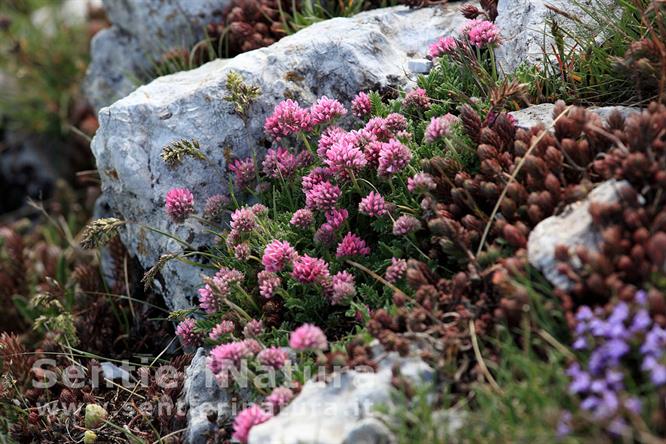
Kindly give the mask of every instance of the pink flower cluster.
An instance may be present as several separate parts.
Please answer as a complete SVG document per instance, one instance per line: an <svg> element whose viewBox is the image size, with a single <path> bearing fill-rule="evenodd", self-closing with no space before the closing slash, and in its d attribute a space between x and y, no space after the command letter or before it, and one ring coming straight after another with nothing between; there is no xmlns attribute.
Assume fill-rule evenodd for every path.
<svg viewBox="0 0 666 444"><path fill-rule="evenodd" d="M324 161L335 175L341 178L345 178L350 174L355 174L361 171L367 165L367 161L363 152L353 144L349 137L341 137L339 141L333 144L326 153L326 157Z"/></svg>
<svg viewBox="0 0 666 444"><path fill-rule="evenodd" d="M433 117L426 129L424 138L427 143L432 143L450 134L453 125L459 122L459 118L449 113L439 117Z"/></svg>
<svg viewBox="0 0 666 444"><path fill-rule="evenodd" d="M309 192L316 185L322 182L329 180L333 175L331 171L327 168L321 167L315 167L306 175L302 177L301 185L304 193Z"/></svg>
<svg viewBox="0 0 666 444"><path fill-rule="evenodd" d="M264 126L265 132L277 140L302 131L310 131L312 124L312 119L308 110L301 108L297 102L291 99L287 99L279 103L274 110L273 114L266 119Z"/></svg>
<svg viewBox="0 0 666 444"><path fill-rule="evenodd" d="M399 172L408 165L412 158L412 154L408 147L397 140L393 139L386 143L383 143L379 153L379 159L378 174L381 176L390 176Z"/></svg>
<svg viewBox="0 0 666 444"><path fill-rule="evenodd" d="M293 154L286 149L279 146L277 149L269 149L262 163L262 168L265 175L270 178L275 179L285 179L291 177L301 165L302 158Z"/></svg>
<svg viewBox="0 0 666 444"><path fill-rule="evenodd" d="M310 324L304 324L291 333L289 341L289 345L292 349L300 351L311 350L325 350L328 346L327 338L322 330L317 326Z"/></svg>
<svg viewBox="0 0 666 444"><path fill-rule="evenodd" d="M214 340L218 340L226 334L232 333L235 329L235 326L232 320L223 320L213 328L209 334L210 339Z"/></svg>
<svg viewBox="0 0 666 444"><path fill-rule="evenodd" d="M271 413L265 411L259 406L255 404L241 411L236 417L233 424L233 430L234 428L232 438L244 444L248 442L250 430L254 426L265 422L272 417Z"/></svg>
<svg viewBox="0 0 666 444"><path fill-rule="evenodd" d="M264 326L262 320L252 319L246 324L243 330L243 333L246 338L255 338L262 334L264 330Z"/></svg>
<svg viewBox="0 0 666 444"><path fill-rule="evenodd" d="M435 190L437 186L433 176L427 173L420 172L409 178L408 177L407 186L409 193L418 193L427 192Z"/></svg>
<svg viewBox="0 0 666 444"><path fill-rule="evenodd" d="M341 271L332 277L331 287L329 296L331 304L335 305L346 299L355 295L356 294L355 279L348 271Z"/></svg>
<svg viewBox="0 0 666 444"><path fill-rule="evenodd" d="M298 254L294 248L286 241L275 240L265 247L264 254L262 258L262 263L266 271L273 272L278 272L287 266L293 263L293 262L298 256Z"/></svg>
<svg viewBox="0 0 666 444"><path fill-rule="evenodd" d="M250 357L254 355L251 344L245 341L238 341L223 344L216 346L210 352L207 364L212 373L216 375L227 372L233 367L238 367L242 359ZM229 375L222 375L222 380L225 377Z"/></svg>
<svg viewBox="0 0 666 444"><path fill-rule="evenodd" d="M249 207L243 207L234 211L231 215L230 227L234 230L238 232L249 232L253 230L256 226L256 216L253 210Z"/></svg>
<svg viewBox="0 0 666 444"><path fill-rule="evenodd" d="M229 196L219 194L218 195L214 195L208 198L206 202L204 207L203 214L204 218L215 221L219 221L223 215L224 209L230 202Z"/></svg>
<svg viewBox="0 0 666 444"><path fill-rule="evenodd" d="M263 270L257 274L258 284L259 288L259 292L262 297L266 299L270 299L274 296L275 292L280 286L282 282L280 277L273 272Z"/></svg>
<svg viewBox="0 0 666 444"><path fill-rule="evenodd" d="M240 189L246 188L256 177L256 167L253 158L249 157L244 159L236 159L229 165L229 169L235 176L236 181L235 184Z"/></svg>
<svg viewBox="0 0 666 444"><path fill-rule="evenodd" d="M302 208L293 213L290 224L303 229L308 228L313 222L314 218L313 213L310 209L306 208Z"/></svg>
<svg viewBox="0 0 666 444"><path fill-rule="evenodd" d="M213 313L218 311L220 299L226 297L231 290L232 284L240 282L244 279L243 274L237 270L222 267L211 280L209 284L198 290L200 307L207 313Z"/></svg>
<svg viewBox="0 0 666 444"><path fill-rule="evenodd" d="M276 387L266 399L266 401L274 412L276 412L290 403L294 396L294 394L292 390L286 387Z"/></svg>
<svg viewBox="0 0 666 444"><path fill-rule="evenodd" d="M306 191L306 206L311 209L325 211L334 208L342 193L340 187L328 181L323 181L314 185L310 190Z"/></svg>
<svg viewBox="0 0 666 444"><path fill-rule="evenodd" d="M292 277L303 284L318 283L322 283L330 274L328 264L322 258L315 258L307 255L303 255L294 260L293 265Z"/></svg>
<svg viewBox="0 0 666 444"><path fill-rule="evenodd" d="M405 235L419 230L422 228L422 224L418 219L413 216L409 215L403 215L398 218L394 223L393 228L393 234L399 236Z"/></svg>
<svg viewBox="0 0 666 444"><path fill-rule="evenodd" d="M431 59L435 59L442 56L444 54L448 54L452 52L457 48L458 44L457 40L451 36L442 37L436 42L430 45L428 49L428 55Z"/></svg>
<svg viewBox="0 0 666 444"><path fill-rule="evenodd" d="M387 213L386 204L384 198L378 193L372 190L367 196L363 198L359 204L359 212L368 216L373 217L378 217L383 215Z"/></svg>
<svg viewBox="0 0 666 444"><path fill-rule="evenodd" d="M352 101L352 114L358 118L363 118L367 116L371 113L371 104L369 96L364 92L359 92L356 97Z"/></svg>
<svg viewBox="0 0 666 444"><path fill-rule="evenodd" d="M495 24L487 20L475 19L464 24L461 29L461 33L466 36L472 44L478 47L483 47L489 45L494 45L499 44L501 39L499 30Z"/></svg>
<svg viewBox="0 0 666 444"><path fill-rule="evenodd" d="M357 235L349 231L338 245L336 252L336 257L347 257L360 255L361 256L365 256L370 254L370 248L368 247L366 242Z"/></svg>
<svg viewBox="0 0 666 444"><path fill-rule="evenodd" d="M391 264L387 269L385 273L385 278L388 282L395 283L399 281L403 277L407 270L407 261L403 259L399 259L394 256L391 260Z"/></svg>
<svg viewBox="0 0 666 444"><path fill-rule="evenodd" d="M310 110L310 114L312 118L312 125L318 125L328 123L339 117L346 115L347 111L341 103L334 99L330 99L323 95L316 103L311 106Z"/></svg>
<svg viewBox="0 0 666 444"><path fill-rule="evenodd" d="M429 109L431 104L430 99L427 94L425 90L419 87L407 93L403 101L403 106L406 108L414 108L418 110L425 110Z"/></svg>
<svg viewBox="0 0 666 444"><path fill-rule="evenodd" d="M278 347L270 347L261 351L257 356L259 363L265 366L275 368L273 369L278 369L282 368L288 359L287 353L282 349Z"/></svg>
<svg viewBox="0 0 666 444"><path fill-rule="evenodd" d="M174 188L169 190L166 196L166 212L174 222L181 223L190 215L194 212L194 197L190 190L183 188Z"/></svg>
<svg viewBox="0 0 666 444"><path fill-rule="evenodd" d="M185 346L196 346L200 344L204 336L200 333L195 331L196 326L196 322L193 318L188 318L181 322L180 322L176 328L175 332Z"/></svg>

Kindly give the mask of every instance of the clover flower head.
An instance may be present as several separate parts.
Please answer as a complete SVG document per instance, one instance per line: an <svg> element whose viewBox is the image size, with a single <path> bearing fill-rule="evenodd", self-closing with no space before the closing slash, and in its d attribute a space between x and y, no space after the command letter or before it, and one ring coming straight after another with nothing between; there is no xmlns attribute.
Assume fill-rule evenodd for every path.
<svg viewBox="0 0 666 444"><path fill-rule="evenodd" d="M367 161L362 151L350 142L349 138L343 137L340 140L333 144L327 152L324 161L333 173L341 177L346 177L350 173L357 173L367 165Z"/></svg>
<svg viewBox="0 0 666 444"><path fill-rule="evenodd" d="M393 228L393 235L400 236L420 230L422 226L421 222L415 217L410 215L403 215L398 218L394 223Z"/></svg>
<svg viewBox="0 0 666 444"><path fill-rule="evenodd" d="M322 160L326 159L326 154L333 144L346 134L347 132L341 128L336 126L330 126L323 131L319 139L317 150L317 154Z"/></svg>
<svg viewBox="0 0 666 444"><path fill-rule="evenodd" d="M203 338L201 333L195 332L196 325L196 321L191 318L187 318L178 324L175 331L176 335L181 339L182 343L186 346L195 346L199 344Z"/></svg>
<svg viewBox="0 0 666 444"><path fill-rule="evenodd" d="M301 351L306 350L325 350L328 346L327 338L322 330L317 326L310 324L303 324L291 333L289 341L289 345L292 349Z"/></svg>
<svg viewBox="0 0 666 444"><path fill-rule="evenodd" d="M496 25L494 23L487 20L480 20L476 19L471 21L475 23L469 23L465 25L465 31L470 43L478 47L483 47L489 45L495 45L499 43L501 39L500 32Z"/></svg>
<svg viewBox="0 0 666 444"><path fill-rule="evenodd" d="M359 212L368 216L373 217L378 217L383 215L387 213L386 204L384 198L378 193L372 190L367 196L363 198L359 204Z"/></svg>
<svg viewBox="0 0 666 444"><path fill-rule="evenodd" d="M194 197L190 190L183 188L174 188L169 190L166 196L166 212L174 222L181 223L190 215L194 212Z"/></svg>
<svg viewBox="0 0 666 444"><path fill-rule="evenodd" d="M290 403L294 396L294 394L292 390L286 387L276 387L266 399L267 403L272 407L273 411L278 411Z"/></svg>
<svg viewBox="0 0 666 444"><path fill-rule="evenodd" d="M275 179L291 177L295 172L299 166L299 159L285 148L279 147L276 149L269 149L266 154L262 163L262 167L264 174L270 178Z"/></svg>
<svg viewBox="0 0 666 444"><path fill-rule="evenodd" d="M349 214L348 210L344 208L338 209L337 208L326 211L325 215L326 221L333 229L333 230L337 230L348 218Z"/></svg>
<svg viewBox="0 0 666 444"><path fill-rule="evenodd" d="M408 123L406 118L402 114L396 113L391 113L386 117L385 122L386 128L392 133L398 133L407 129Z"/></svg>
<svg viewBox="0 0 666 444"><path fill-rule="evenodd" d="M313 209L326 211L334 207L341 195L341 191L339 187L327 181L323 181L314 185L310 190L306 192L306 207Z"/></svg>
<svg viewBox="0 0 666 444"><path fill-rule="evenodd" d="M314 237L314 241L319 244L326 245L331 245L335 240L335 234L336 228L330 223L326 222L319 227L315 233Z"/></svg>
<svg viewBox="0 0 666 444"><path fill-rule="evenodd" d="M378 170L378 174L381 176L390 176L399 172L408 165L412 158L412 154L408 147L397 140L393 139L386 143L383 143L379 153Z"/></svg>
<svg viewBox="0 0 666 444"><path fill-rule="evenodd" d="M392 133L388 126L386 118L378 117L374 117L368 121L362 131L367 134L371 139L384 142L389 140L392 136Z"/></svg>
<svg viewBox="0 0 666 444"><path fill-rule="evenodd" d="M301 108L297 102L291 99L287 99L279 103L275 108L273 114L266 119L264 126L265 132L277 140L302 131L310 131L312 124L312 119L308 110Z"/></svg>
<svg viewBox="0 0 666 444"><path fill-rule="evenodd" d="M214 327L209 334L209 338L213 340L218 340L226 334L232 333L235 329L235 326L232 320L223 320Z"/></svg>
<svg viewBox="0 0 666 444"><path fill-rule="evenodd" d="M426 110L430 108L431 103L426 91L422 88L418 87L406 94L406 95L403 101L403 106L407 108L414 108L420 110Z"/></svg>
<svg viewBox="0 0 666 444"><path fill-rule="evenodd" d="M361 256L370 255L370 248L368 247L366 242L357 235L349 231L338 245L336 252L336 257L345 257L361 255Z"/></svg>
<svg viewBox="0 0 666 444"><path fill-rule="evenodd" d="M425 133L425 141L428 143L432 143L450 134L453 125L459 122L459 118L449 113L439 117L433 117L427 127Z"/></svg>
<svg viewBox="0 0 666 444"><path fill-rule="evenodd" d="M219 302L216 296L211 289L210 285L206 284L206 285L198 290L199 300L199 305L201 309L210 314L216 312L219 306Z"/></svg>
<svg viewBox="0 0 666 444"><path fill-rule="evenodd" d="M277 369L282 368L288 359L287 353L281 348L272 346L263 350L258 353L257 358L260 364Z"/></svg>
<svg viewBox="0 0 666 444"><path fill-rule="evenodd" d="M259 288L259 292L262 297L266 299L271 299L274 295L276 289L280 287L281 283L281 279L276 273L264 270L257 274L258 284Z"/></svg>
<svg viewBox="0 0 666 444"><path fill-rule="evenodd" d="M335 305L346 299L355 295L356 294L355 279L348 271L342 271L334 275L333 274L330 295L330 300L331 304Z"/></svg>
<svg viewBox="0 0 666 444"><path fill-rule="evenodd" d="M318 125L323 123L327 123L339 117L346 115L347 111L341 103L334 99L330 99L323 95L316 103L311 106L310 113L313 125Z"/></svg>
<svg viewBox="0 0 666 444"><path fill-rule="evenodd" d="M260 216L267 215L269 211L268 207L260 203L256 203L250 207L251 211L256 215L254 216Z"/></svg>
<svg viewBox="0 0 666 444"><path fill-rule="evenodd" d="M311 190L314 186L331 178L333 174L328 168L322 167L315 167L306 175L302 177L301 185L304 193L306 193Z"/></svg>
<svg viewBox="0 0 666 444"><path fill-rule="evenodd" d="M244 159L236 159L229 165L229 169L235 176L236 182L236 186L240 189L246 188L256 177L256 167L253 158L249 157Z"/></svg>
<svg viewBox="0 0 666 444"><path fill-rule="evenodd" d="M253 319L248 321L243 329L243 333L246 338L255 338L262 334L264 330L264 326L262 320Z"/></svg>
<svg viewBox="0 0 666 444"><path fill-rule="evenodd" d="M255 426L263 423L269 420L272 416L271 414L263 410L260 406L254 404L249 407L241 411L236 417L233 424L233 438L243 444L248 442L250 430Z"/></svg>
<svg viewBox="0 0 666 444"><path fill-rule="evenodd" d="M408 191L411 193L427 192L435 190L437 186L433 176L424 172L420 172L409 178L408 177L407 185Z"/></svg>
<svg viewBox="0 0 666 444"><path fill-rule="evenodd" d="M244 341L238 341L215 346L210 352L208 359L208 367L214 375L229 370L233 367L237 367L240 363L242 359L251 356L252 352Z"/></svg>
<svg viewBox="0 0 666 444"><path fill-rule="evenodd" d="M293 266L292 277L303 284L316 283L320 283L330 275L328 265L322 258L315 258L307 255L303 255L294 260Z"/></svg>
<svg viewBox="0 0 666 444"><path fill-rule="evenodd" d="M303 229L308 228L313 222L314 218L313 213L309 208L303 208L296 211L292 216L290 220L290 224Z"/></svg>
<svg viewBox="0 0 666 444"><path fill-rule="evenodd" d="M376 168L379 164L379 156L382 148L383 142L377 141L370 141L365 147L364 153L369 166Z"/></svg>
<svg viewBox="0 0 666 444"><path fill-rule="evenodd" d="M253 230L256 226L256 216L254 212L248 207L243 207L234 211L231 215L230 227L234 230L240 232L249 232Z"/></svg>
<svg viewBox="0 0 666 444"><path fill-rule="evenodd" d="M231 202L228 196L220 194L212 196L208 198L204 206L203 214L204 218L209 220L216 221L220 220L224 212L225 207Z"/></svg>
<svg viewBox="0 0 666 444"><path fill-rule="evenodd" d="M428 55L431 59L435 59L440 57L445 54L449 54L457 48L458 44L457 40L452 36L445 36L447 37L442 37L437 41L428 47Z"/></svg>
<svg viewBox="0 0 666 444"><path fill-rule="evenodd" d="M241 261L245 261L250 258L251 252L251 251L249 243L245 242L238 244L234 246L234 257L239 260Z"/></svg>
<svg viewBox="0 0 666 444"><path fill-rule="evenodd" d="M399 281L403 277L407 270L407 261L403 259L399 259L394 256L391 260L391 265L388 266L385 274L385 278L388 282L395 283Z"/></svg>
<svg viewBox="0 0 666 444"><path fill-rule="evenodd" d="M262 263L266 271L273 272L279 272L286 266L294 261L298 255L295 249L286 241L275 240L266 246L262 259Z"/></svg>
<svg viewBox="0 0 666 444"><path fill-rule="evenodd" d="M359 92L354 98L351 103L352 112L355 117L359 118L363 118L369 115L371 111L371 102L369 96L364 92Z"/></svg>

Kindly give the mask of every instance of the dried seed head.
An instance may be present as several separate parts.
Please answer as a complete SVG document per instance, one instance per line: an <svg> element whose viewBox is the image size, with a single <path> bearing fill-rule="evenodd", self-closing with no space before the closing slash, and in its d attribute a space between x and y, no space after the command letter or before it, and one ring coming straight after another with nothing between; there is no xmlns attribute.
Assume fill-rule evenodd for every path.
<svg viewBox="0 0 666 444"><path fill-rule="evenodd" d="M83 230L80 244L82 248L89 249L97 248L104 245L112 239L116 235L118 230L126 222L115 218L102 218L89 223Z"/></svg>

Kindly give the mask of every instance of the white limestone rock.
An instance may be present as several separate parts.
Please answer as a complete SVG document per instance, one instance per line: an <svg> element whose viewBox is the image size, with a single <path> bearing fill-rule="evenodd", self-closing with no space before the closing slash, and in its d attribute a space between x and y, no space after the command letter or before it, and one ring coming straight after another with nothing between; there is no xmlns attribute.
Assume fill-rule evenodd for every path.
<svg viewBox="0 0 666 444"><path fill-rule="evenodd" d="M596 188L584 199L568 206L562 213L548 218L539 223L529 235L528 244L528 259L531 265L539 269L550 282L555 286L566 291L570 289L573 284L567 277L558 272L557 268L558 262L555 258L555 249L559 246L567 246L573 255L575 247L582 246L591 251L597 251L601 240L601 233L595 225L589 212L591 202L610 203L617 202L620 198L620 190L625 186L632 186L626 181L617 181L613 179L603 183Z"/></svg>
<svg viewBox="0 0 666 444"><path fill-rule="evenodd" d="M418 358L401 358L395 353L391 353L381 362L377 373L367 373L351 370L339 374L328 383L311 381L307 382L298 396L283 410L270 420L251 429L248 444L392 444L396 442L388 427L376 417L375 408L380 405L391 407L392 377L392 368L395 364L400 367L400 372L407 380L416 385L432 383L434 378L434 370Z"/></svg>
<svg viewBox="0 0 666 444"><path fill-rule="evenodd" d="M547 128L551 128L553 121L553 116L554 104L550 103L537 104L521 110L509 113L515 119L517 128L528 129L540 123ZM586 110L594 112L600 116L604 121L608 119L612 112L617 111L625 118L634 113L642 111L640 108L623 106L608 106L604 107L590 107Z"/></svg>
<svg viewBox="0 0 666 444"><path fill-rule="evenodd" d="M110 28L100 31L94 38L91 44L91 61L84 84L84 90L89 101L96 111L125 96L147 80L157 61L169 50L184 48L189 49L204 37L206 25L221 19L222 11L230 0L104 0L103 4L108 18L112 24ZM70 0L70 2L81 2L84 0Z"/></svg>
<svg viewBox="0 0 666 444"><path fill-rule="evenodd" d="M572 21L548 8L547 5L579 19L581 24L597 30L601 27L589 14L584 11L601 4L606 5L610 8L616 7L616 2L611 0L498 0L498 15L495 21L500 30L503 42L496 51L497 61L502 72L511 73L522 64L535 65L544 63L544 48L547 55L551 59L553 39L550 33L549 21L554 20L563 27L570 29L575 29ZM598 38L603 42L603 33L599 31Z"/></svg>

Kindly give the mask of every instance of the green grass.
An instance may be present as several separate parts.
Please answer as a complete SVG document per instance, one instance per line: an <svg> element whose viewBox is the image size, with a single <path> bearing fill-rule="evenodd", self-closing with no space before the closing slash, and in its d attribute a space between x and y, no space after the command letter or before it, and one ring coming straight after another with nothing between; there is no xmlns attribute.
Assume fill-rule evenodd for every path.
<svg viewBox="0 0 666 444"><path fill-rule="evenodd" d="M10 19L9 28L0 31L0 69L16 80L15 88L6 88L0 91L0 117L6 118L11 128L31 133L46 133L57 136L68 134L70 127L69 115L74 104L80 94L80 86L88 61L88 36L85 27L74 27L66 26L55 18L57 31L51 34L31 22L31 14L40 7L50 5L58 5L57 1L38 0L10 1L0 3L0 15Z"/></svg>

